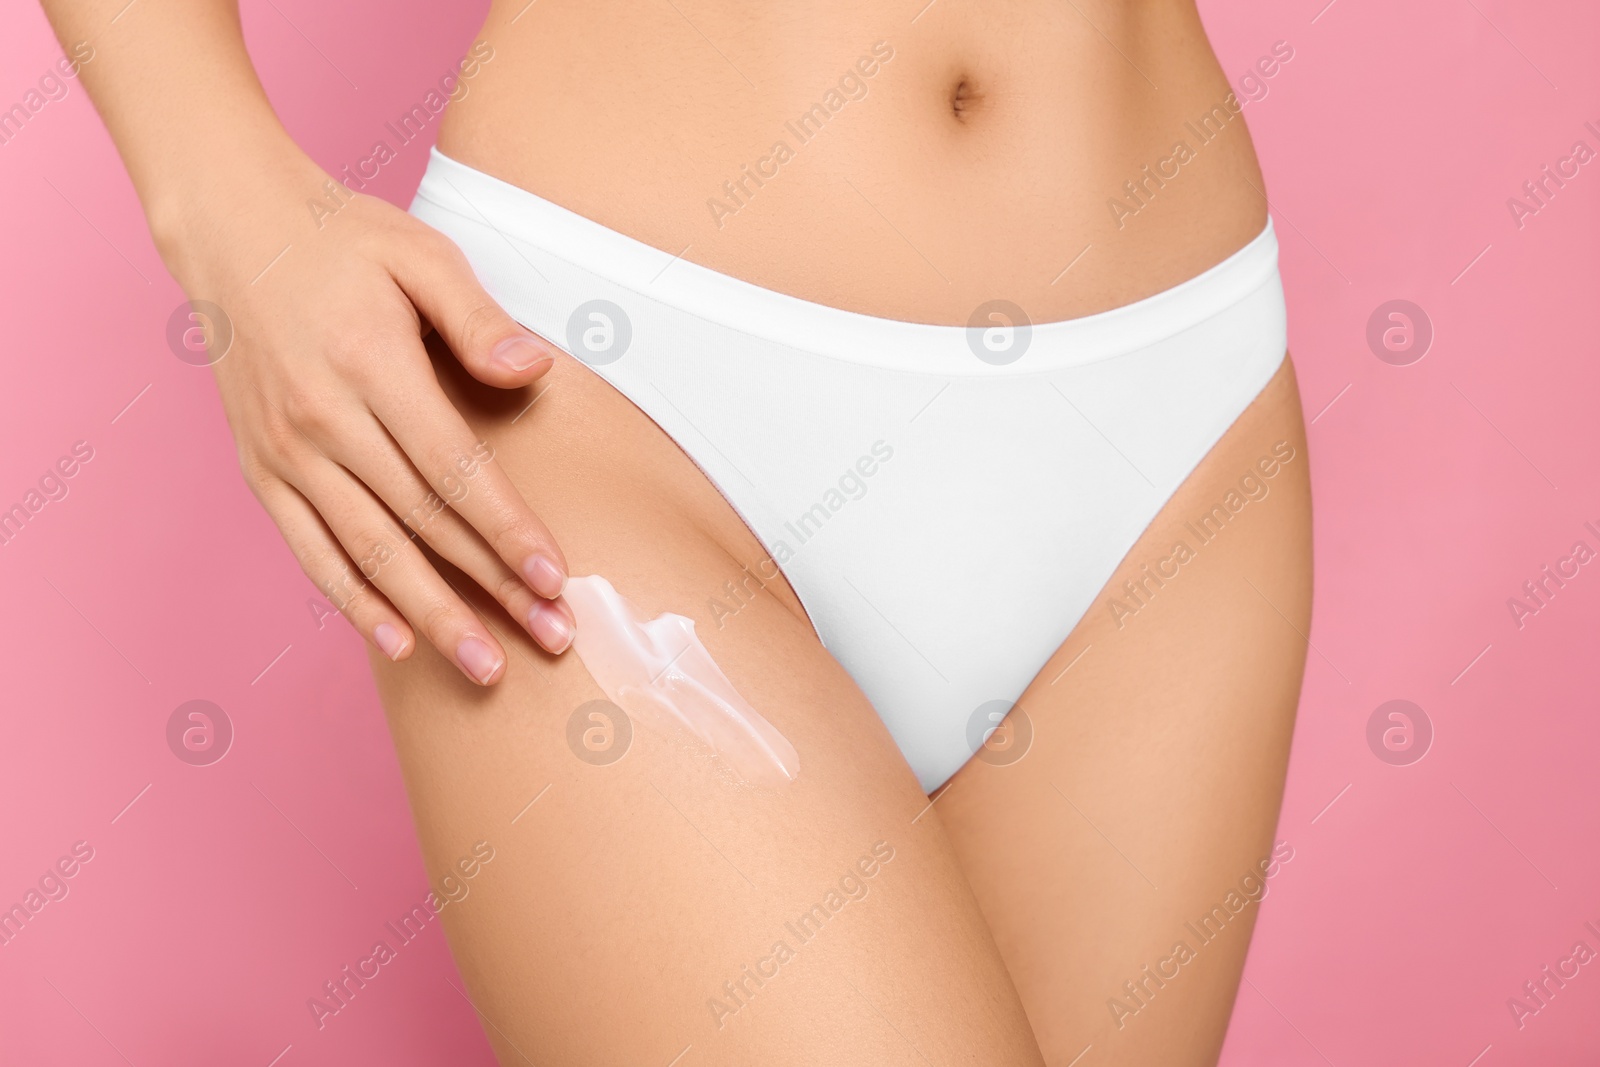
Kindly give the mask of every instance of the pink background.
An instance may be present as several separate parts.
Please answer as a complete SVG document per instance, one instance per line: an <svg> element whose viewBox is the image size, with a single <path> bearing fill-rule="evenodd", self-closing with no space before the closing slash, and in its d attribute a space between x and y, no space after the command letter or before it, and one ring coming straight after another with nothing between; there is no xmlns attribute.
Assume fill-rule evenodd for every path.
<svg viewBox="0 0 1600 1067"><path fill-rule="evenodd" d="M1600 924L1600 775L1596 775L1600 565L1589 565L1519 630L1505 602L1600 523L1600 374L1593 311L1600 271L1600 163L1592 163L1519 230L1505 201L1600 123L1599 18L1592 4L1457 0L1398 5L1361 0L1207 3L1208 24L1225 67L1235 78L1282 39L1296 52L1246 112L1264 163L1279 234L1315 475L1318 588L1309 664L1280 836L1296 848L1264 905L1223 1063L1238 1065L1580 1064L1600 1053L1600 965L1587 967L1519 1031L1505 1001ZM319 1033L304 1003L427 891L397 768L356 635L336 615L317 621L318 596L242 483L209 372L179 363L165 345L166 320L182 298L154 253L128 179L79 84L0 149L6 384L0 395L0 509L12 505L80 439L95 456L0 554L0 631L7 661L0 766L0 906L9 906L79 839L95 856L0 955L0 1062L7 1064L203 1064L490 1063L490 1055L437 928L430 928ZM265 82L292 133L330 170L364 156L385 122L417 100L471 40L484 5L246 0L246 29ZM31 4L0 12L0 107L19 101L60 52ZM224 761L198 769L174 759L164 735L173 708L199 697L223 706L238 734ZM1403 297L1422 306L1436 329L1431 351L1409 367L1380 363L1366 343L1366 322L1378 304ZM1427 757L1407 767L1380 762L1365 740L1369 714L1396 697L1420 704L1436 731ZM383 171L375 190L404 205L426 159L419 141Z"/></svg>

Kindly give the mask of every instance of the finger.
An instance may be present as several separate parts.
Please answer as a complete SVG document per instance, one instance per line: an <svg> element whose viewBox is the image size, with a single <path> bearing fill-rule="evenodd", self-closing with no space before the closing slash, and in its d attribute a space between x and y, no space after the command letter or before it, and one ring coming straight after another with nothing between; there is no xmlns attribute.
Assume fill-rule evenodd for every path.
<svg viewBox="0 0 1600 1067"><path fill-rule="evenodd" d="M571 645L575 632L575 619L564 601L543 599L532 592L527 585L452 508L452 501L435 492L376 419L368 414L368 424L346 437L349 454L337 452L331 456L371 489L406 527L490 594L521 624L540 647L559 655ZM465 483L456 483L465 492Z"/></svg>
<svg viewBox="0 0 1600 1067"><path fill-rule="evenodd" d="M415 647L414 633L404 618L383 595L357 575L347 555L309 502L293 487L280 481L259 488L261 502L280 530L304 572L358 632L394 662L407 658Z"/></svg>
<svg viewBox="0 0 1600 1067"><path fill-rule="evenodd" d="M366 486L337 464L319 457L306 462L291 474L291 482L317 511L362 577L376 587L413 626L473 681L490 686L503 675L506 663L504 650L483 621L437 571Z"/></svg>
<svg viewBox="0 0 1600 1067"><path fill-rule="evenodd" d="M504 388L522 387L543 375L553 363L557 347L520 326L481 286L463 252L445 236L429 229L433 238L407 244L405 252L389 265L391 273L404 292L471 374L486 384Z"/></svg>
<svg viewBox="0 0 1600 1067"><path fill-rule="evenodd" d="M431 375L408 376L371 398L373 413L437 495L449 501L457 514L479 534L496 555L542 597L554 600L563 591L568 572L566 561L549 530L527 504L495 457L492 447L474 433Z"/></svg>

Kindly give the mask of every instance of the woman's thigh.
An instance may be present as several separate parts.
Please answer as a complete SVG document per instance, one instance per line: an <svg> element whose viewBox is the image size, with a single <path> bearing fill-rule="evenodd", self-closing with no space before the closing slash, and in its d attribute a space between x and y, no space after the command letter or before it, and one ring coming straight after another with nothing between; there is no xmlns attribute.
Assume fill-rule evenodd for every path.
<svg viewBox="0 0 1600 1067"><path fill-rule="evenodd" d="M1312 585L1308 461L1295 375L1290 360L1196 469L1128 554L1094 607L1018 702L1031 728L1031 743L1017 713L937 796L936 806L1022 998L1047 1064L1063 1067L1093 1045L1085 1064L1212 1064L1221 1048L1265 880L1293 851L1273 841L1308 640Z"/></svg>
<svg viewBox="0 0 1600 1067"><path fill-rule="evenodd" d="M859 690L817 641L792 594L780 584L741 613L740 626L719 630L709 616L710 598L762 556L758 543L690 461L646 417L583 366L563 357L534 395L497 393L464 381L446 355L437 361L447 389L562 545L574 575L601 573L650 617L667 610L695 618L704 644L743 695L794 744L801 758L797 780L774 790L739 785L691 743L637 728L622 758L607 764L603 723L580 708L603 696L575 654L547 656L489 599L452 574L510 651L507 675L494 688L478 689L426 645L400 665L373 658L429 871L441 876L479 847L469 894L440 913L471 997L502 1063L615 1064L1037 1064L1040 1060L1022 1008L948 840L897 749ZM582 728L600 727L587 743L572 741L574 715Z"/></svg>

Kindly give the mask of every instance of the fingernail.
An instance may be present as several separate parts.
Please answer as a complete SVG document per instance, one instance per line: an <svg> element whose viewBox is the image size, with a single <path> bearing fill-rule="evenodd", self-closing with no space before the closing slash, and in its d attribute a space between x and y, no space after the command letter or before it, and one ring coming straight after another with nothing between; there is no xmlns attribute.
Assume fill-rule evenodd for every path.
<svg viewBox="0 0 1600 1067"><path fill-rule="evenodd" d="M481 684L488 684L500 667L503 661L483 641L475 637L470 636L465 638L457 645L456 656L459 664L466 672Z"/></svg>
<svg viewBox="0 0 1600 1067"><path fill-rule="evenodd" d="M530 587L537 593L548 600L557 598L564 590L567 578L563 570L545 555L533 555L524 564L524 576Z"/></svg>
<svg viewBox="0 0 1600 1067"><path fill-rule="evenodd" d="M395 626L387 623L381 623L375 628L373 637L380 650L393 661L397 660L407 644Z"/></svg>
<svg viewBox="0 0 1600 1067"><path fill-rule="evenodd" d="M512 371L520 373L529 369L542 360L552 360L550 352L528 337L514 336L500 341L491 352L491 359Z"/></svg>
<svg viewBox="0 0 1600 1067"><path fill-rule="evenodd" d="M540 645L553 653L563 653L573 640L573 628L562 609L547 600L536 603L529 613L529 629Z"/></svg>

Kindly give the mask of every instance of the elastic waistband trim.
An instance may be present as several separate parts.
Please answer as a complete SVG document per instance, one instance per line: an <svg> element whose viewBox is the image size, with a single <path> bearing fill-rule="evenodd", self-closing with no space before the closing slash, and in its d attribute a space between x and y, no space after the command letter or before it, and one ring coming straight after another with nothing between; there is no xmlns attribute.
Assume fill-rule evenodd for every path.
<svg viewBox="0 0 1600 1067"><path fill-rule="evenodd" d="M676 257L433 150L416 197L445 212L590 273L607 282L711 322L779 344L838 359L917 372L959 375L1026 374L1098 361L1137 351L1173 336L1236 305L1277 280L1278 244L1270 218L1262 232L1230 257L1183 283L1122 307L1069 320L1032 324L1027 350L1016 361L997 365L974 356L971 327L915 323L860 314L773 291Z"/></svg>

